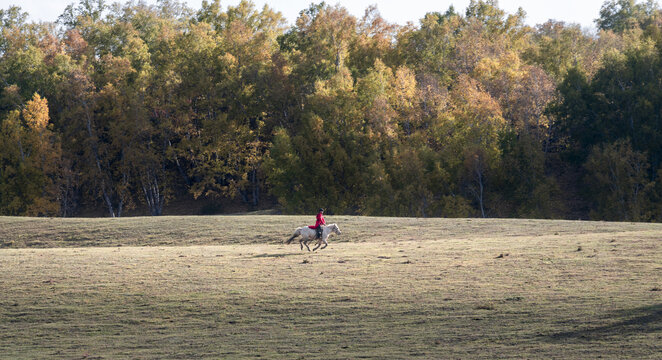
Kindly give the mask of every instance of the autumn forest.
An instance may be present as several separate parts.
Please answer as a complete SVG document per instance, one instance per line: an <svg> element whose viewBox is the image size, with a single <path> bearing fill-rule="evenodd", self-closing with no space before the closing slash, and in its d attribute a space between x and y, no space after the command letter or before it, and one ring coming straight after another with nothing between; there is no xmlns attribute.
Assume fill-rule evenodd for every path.
<svg viewBox="0 0 662 360"><path fill-rule="evenodd" d="M362 17L352 16L342 5L310 4L290 26L276 8L258 8L248 0L227 8L217 0L203 2L201 9L191 9L176 1L109 3L102 0L83 0L68 6L55 23L28 22L28 15L16 6L0 10L0 215L53 216L107 216L222 213L234 209L276 209L283 213L314 213L320 205L333 214L422 217L509 217L644 221L662 221L662 10L655 1L609 0L603 3L592 30L554 20L533 27L525 24L525 8L511 15L499 8L497 0L473 0L465 10L441 9L405 26L385 22L376 6L368 8Z"/></svg>

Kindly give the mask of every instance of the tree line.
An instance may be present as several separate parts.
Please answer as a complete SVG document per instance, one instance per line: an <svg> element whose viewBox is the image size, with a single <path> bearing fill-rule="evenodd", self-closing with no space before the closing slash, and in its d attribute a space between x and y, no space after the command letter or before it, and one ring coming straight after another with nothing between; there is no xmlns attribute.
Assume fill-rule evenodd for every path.
<svg viewBox="0 0 662 360"><path fill-rule="evenodd" d="M554 20L532 27L524 24L525 11L508 14L493 0L472 0L463 14L454 8L426 14L417 24L397 25L386 22L372 6L358 19L340 5L310 4L289 27L278 11L246 1L224 8L218 0L204 1L197 11L173 0L161 0L155 5L137 2L107 4L104 0L84 0L68 6L55 23L28 22L26 13L14 6L0 12L0 215L81 216L87 208L101 209L115 218L133 209L160 216L171 202L186 199L241 202L250 210L276 204L284 213L306 213L325 205L333 213L389 216L582 218L636 221L662 221L662 12L655 1L607 0L601 8L594 31Z"/></svg>

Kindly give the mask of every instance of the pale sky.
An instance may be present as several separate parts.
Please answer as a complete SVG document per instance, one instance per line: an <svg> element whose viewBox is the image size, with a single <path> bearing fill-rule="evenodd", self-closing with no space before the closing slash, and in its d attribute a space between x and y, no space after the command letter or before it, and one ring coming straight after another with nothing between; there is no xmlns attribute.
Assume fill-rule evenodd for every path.
<svg viewBox="0 0 662 360"><path fill-rule="evenodd" d="M594 19L598 17L599 9L605 0L544 0L540 1L512 0L500 0L498 5L509 13L513 13L521 6L527 13L526 24L533 25L543 23L549 19L559 20L571 23L578 23L587 28L594 27ZM355 16L361 17L369 5L376 4L382 16L389 22L401 24L411 21L416 24L428 12L436 11L443 12L452 4L458 12L463 14L470 0L354 0L328 0L329 5L339 3L346 8ZM79 0L0 0L0 9L6 9L11 5L17 5L30 14L31 19L37 21L55 21L68 4ZM286 1L268 0L253 0L259 9L266 3L272 8L283 13L290 24L294 22L300 11L308 7L312 2L317 3L321 0L290 0ZM190 8L199 9L203 0L183 0ZM221 0L222 6L235 5L241 0ZM156 3L158 0L144 0L148 3ZM109 4L116 0L107 0Z"/></svg>

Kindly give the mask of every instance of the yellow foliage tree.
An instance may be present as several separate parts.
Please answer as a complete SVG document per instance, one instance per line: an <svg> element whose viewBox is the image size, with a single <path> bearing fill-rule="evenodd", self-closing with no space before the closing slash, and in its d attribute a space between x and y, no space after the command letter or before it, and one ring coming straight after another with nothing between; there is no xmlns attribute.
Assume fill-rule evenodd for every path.
<svg viewBox="0 0 662 360"><path fill-rule="evenodd" d="M2 128L0 132L0 139L3 144L0 159L2 174L0 178L0 192L4 195L0 205L0 212L9 215L50 216L59 215L59 178L61 153L59 140L49 125L49 116L48 103L46 99L35 93L32 99L27 102L21 112L14 110L2 122Z"/></svg>

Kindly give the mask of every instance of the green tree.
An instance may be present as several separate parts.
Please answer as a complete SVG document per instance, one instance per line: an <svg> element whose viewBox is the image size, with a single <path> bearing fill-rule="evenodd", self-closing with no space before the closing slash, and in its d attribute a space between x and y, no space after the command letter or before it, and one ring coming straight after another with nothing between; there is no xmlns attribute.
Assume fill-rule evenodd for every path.
<svg viewBox="0 0 662 360"><path fill-rule="evenodd" d="M538 64L559 83L571 68L576 67L586 72L591 68L593 63L601 60L599 55L594 57L592 49L595 48L598 41L594 37L584 33L579 24L568 24L558 21L550 20L545 23L536 26L536 30L533 36L534 44L531 48L527 49L523 55L526 60ZM607 34L601 33L599 38L604 38Z"/></svg>
<svg viewBox="0 0 662 360"><path fill-rule="evenodd" d="M292 71L291 75L299 105L305 102L305 97L313 93L316 80L327 80L342 67L346 66L350 47L356 36L356 29L357 19L349 14L346 9L338 5L332 7L323 2L318 4L313 4L307 9L301 11L294 26L278 39L281 51L285 53L292 65Z"/></svg>
<svg viewBox="0 0 662 360"><path fill-rule="evenodd" d="M646 159L646 154L634 151L627 139L608 144L594 146L584 166L588 173L586 180L591 188L591 200L596 204L591 213L592 218L626 221L646 221L651 219L650 206L650 198L653 190L654 182L650 181L648 173L649 165Z"/></svg>
<svg viewBox="0 0 662 360"><path fill-rule="evenodd" d="M453 109L452 114L453 132L449 140L453 145L453 153L457 154L458 158L463 159L463 167L460 171L461 180L468 195L474 199L482 217L487 217L489 204L486 204L487 194L490 190L490 179L498 166L499 156L498 137L505 124L500 106L475 80L462 76L451 94Z"/></svg>
<svg viewBox="0 0 662 360"><path fill-rule="evenodd" d="M283 19L281 14L266 7L260 11L256 11L252 2L243 1L236 7L229 7L227 12L221 12L217 3L209 4L198 13L198 19L209 21L195 26L204 36L197 40L204 40L200 49L203 53L191 56L184 65L193 70L190 77L186 77L183 86L192 92L191 96L199 102L191 112L196 120L194 125L197 129L199 142L190 144L193 152L191 175L197 181L190 187L195 197L204 195L233 197L239 195L247 203L257 207L260 197L260 189L264 187L260 172L260 165L267 147L269 133L276 123L277 116L272 118L271 109L267 104L271 94L270 88L274 53L277 49L276 37L283 29ZM202 87L203 93L199 94L200 84L197 79L208 85ZM200 63L200 55L209 58L208 62ZM212 33L207 25L212 25Z"/></svg>
<svg viewBox="0 0 662 360"><path fill-rule="evenodd" d="M490 194L491 200L495 205L493 210L499 217L556 218L562 216L565 210L561 200L563 195L555 178L547 174L546 163L546 155L540 147L540 142L530 134L518 134L512 129L501 132L499 148L501 153L500 166L496 171L494 187L499 190Z"/></svg>
<svg viewBox="0 0 662 360"><path fill-rule="evenodd" d="M644 28L647 22L650 22L652 18L659 8L657 1L653 0L647 0L643 3L637 4L635 0L606 0L600 8L599 16L595 21L599 29L606 30L611 30L618 33L622 33L629 29L637 27Z"/></svg>

